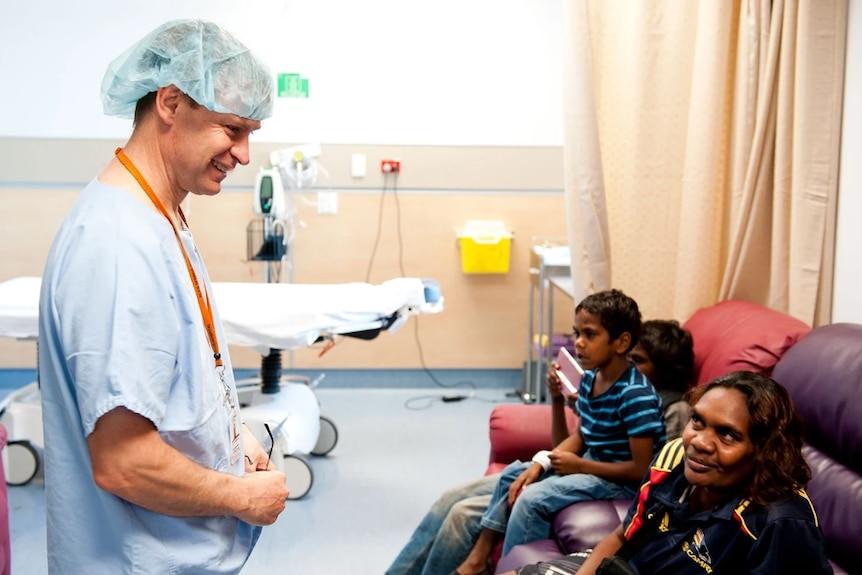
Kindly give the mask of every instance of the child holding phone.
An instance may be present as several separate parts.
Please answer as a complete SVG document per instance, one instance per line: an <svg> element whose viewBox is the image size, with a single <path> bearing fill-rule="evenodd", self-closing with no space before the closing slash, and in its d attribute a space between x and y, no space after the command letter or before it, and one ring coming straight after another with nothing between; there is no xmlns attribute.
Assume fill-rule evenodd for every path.
<svg viewBox="0 0 862 575"><path fill-rule="evenodd" d="M641 327L641 316L636 302L618 289L591 294L576 306L574 327L576 358L585 371L576 399L580 425L552 451L538 453L531 462L514 462L503 471L481 523L482 528L473 549L456 571L460 575L475 575L486 571L488 559L498 541L503 538L503 554L515 545L546 538L550 532L552 519L559 510L575 502L586 500L633 498L638 484L653 458L665 441L665 424L660 400L651 383L629 361L628 354L638 341ZM555 415L564 411L566 402L560 389L559 362L549 370L548 385Z"/></svg>

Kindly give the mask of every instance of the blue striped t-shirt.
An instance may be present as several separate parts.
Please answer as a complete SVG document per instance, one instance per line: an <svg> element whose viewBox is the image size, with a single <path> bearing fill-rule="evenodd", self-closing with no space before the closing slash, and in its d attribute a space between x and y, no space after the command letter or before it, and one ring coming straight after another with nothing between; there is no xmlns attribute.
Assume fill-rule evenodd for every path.
<svg viewBox="0 0 862 575"><path fill-rule="evenodd" d="M604 393L595 397L591 396L595 382L596 370L591 370L586 373L580 385L577 406L581 419L581 431L587 449L596 460L608 462L625 461L632 458L629 442L631 436L654 435L654 455L666 441L665 423L661 401L651 383L633 366L629 366L615 383Z"/></svg>

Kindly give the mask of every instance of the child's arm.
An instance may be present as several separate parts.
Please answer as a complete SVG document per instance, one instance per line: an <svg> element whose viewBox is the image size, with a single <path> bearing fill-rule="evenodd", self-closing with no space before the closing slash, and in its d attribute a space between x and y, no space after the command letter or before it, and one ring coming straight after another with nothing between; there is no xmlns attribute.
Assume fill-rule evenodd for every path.
<svg viewBox="0 0 862 575"><path fill-rule="evenodd" d="M551 432L552 444L555 447L559 447L567 440L570 435L568 427L566 412L568 408L564 400L555 401L551 404L552 416Z"/></svg>
<svg viewBox="0 0 862 575"><path fill-rule="evenodd" d="M552 446L557 447L570 436L566 415L567 406L566 399L561 390L561 383L557 371L560 365L554 361L549 367L547 375L547 380L546 384L551 401L552 418L551 431Z"/></svg>
<svg viewBox="0 0 862 575"><path fill-rule="evenodd" d="M549 456L554 471L558 474L565 474L582 473L594 475L614 482L637 482L643 478L653 458L654 436L630 436L629 441L632 456L631 460L616 462L601 462L588 459L563 450L562 444L551 452Z"/></svg>
<svg viewBox="0 0 862 575"><path fill-rule="evenodd" d="M539 480L543 472L549 469L547 457L553 452L542 451L536 454L533 460L533 464L524 471L510 486L508 500L510 507L515 501L526 486ZM566 438L556 446L555 451L560 450L572 450L569 454L576 458L575 453L583 453L585 448L583 440L578 427L575 432ZM554 418L561 417L564 425L566 425L564 411L558 416L555 411ZM544 461L540 460L540 456L545 456Z"/></svg>
<svg viewBox="0 0 862 575"><path fill-rule="evenodd" d="M579 427L577 429L562 441L554 448L553 452L566 452L573 455L580 456L584 454L586 449ZM564 413L562 417L566 417Z"/></svg>

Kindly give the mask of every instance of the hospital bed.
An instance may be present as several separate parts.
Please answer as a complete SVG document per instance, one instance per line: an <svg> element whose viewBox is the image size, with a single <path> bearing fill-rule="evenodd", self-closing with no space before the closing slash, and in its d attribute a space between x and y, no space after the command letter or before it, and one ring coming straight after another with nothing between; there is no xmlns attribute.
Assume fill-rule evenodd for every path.
<svg viewBox="0 0 862 575"><path fill-rule="evenodd" d="M335 425L321 414L313 389L320 378L313 382L290 375L281 376L280 352L304 348L322 342L330 345L342 337L373 339L383 331L394 332L413 315L442 312L444 300L438 283L433 280L414 278L396 278L379 284L356 283L334 284L239 283L213 283L213 291L228 343L253 348L262 354L261 377L236 381L243 419L263 442L269 441L265 428L272 434L273 462L287 474L291 500L301 497L311 488L313 474L306 462L295 454L325 455L334 447L337 436ZM8 484L17 485L28 483L38 472L44 440L42 432L41 405L38 381L14 391L0 405L0 419L9 431L9 443L3 455ZM0 337L31 340L38 336L38 305L41 277L19 277L0 283Z"/></svg>

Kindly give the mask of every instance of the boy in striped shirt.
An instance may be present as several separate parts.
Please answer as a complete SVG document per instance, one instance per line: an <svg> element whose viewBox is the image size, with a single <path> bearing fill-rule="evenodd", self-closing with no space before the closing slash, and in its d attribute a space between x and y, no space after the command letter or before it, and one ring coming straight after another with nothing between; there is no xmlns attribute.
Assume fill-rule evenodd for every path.
<svg viewBox="0 0 862 575"><path fill-rule="evenodd" d="M482 528L478 539L469 555L456 571L460 575L477 575L488 570L488 560L497 542L504 537L503 555L516 545L550 537L553 516L561 509L579 501L633 498L639 482L666 439L662 404L653 386L628 360L628 354L638 341L641 325L641 316L636 302L619 290L608 290L588 296L575 308L574 336L577 360L586 372L580 385L577 402L580 423L573 433L551 452L538 452L531 462L514 462L504 470L481 522Z"/></svg>

